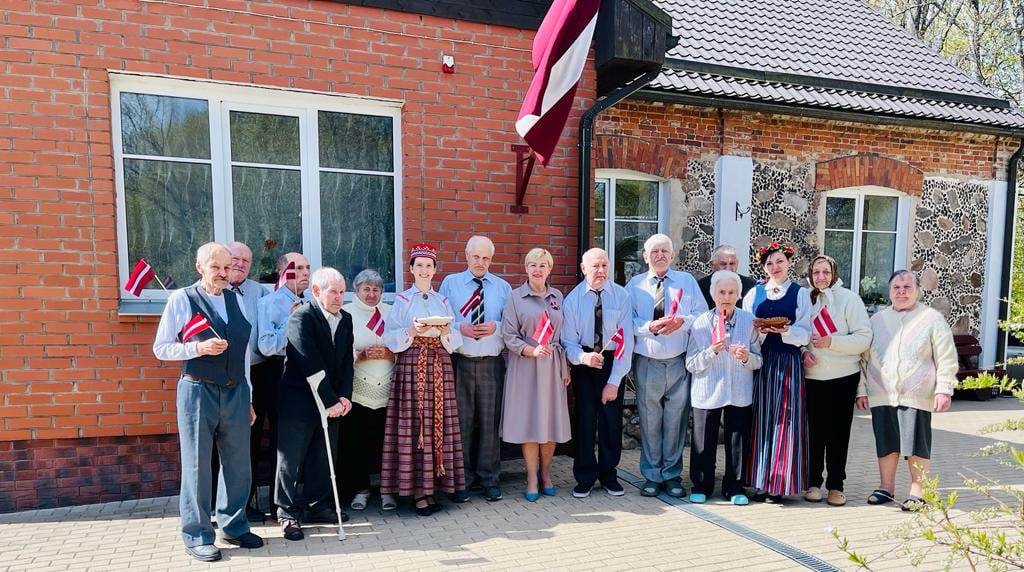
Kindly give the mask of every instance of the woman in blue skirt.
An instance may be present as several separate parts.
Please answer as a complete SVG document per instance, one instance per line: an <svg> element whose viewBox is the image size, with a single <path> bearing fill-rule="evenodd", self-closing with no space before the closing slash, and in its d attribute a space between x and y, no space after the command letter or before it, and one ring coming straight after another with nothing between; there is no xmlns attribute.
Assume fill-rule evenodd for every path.
<svg viewBox="0 0 1024 572"><path fill-rule="evenodd" d="M804 378L800 347L809 343L812 305L807 290L792 282L789 273L794 250L791 246L778 242L773 242L759 250L758 260L768 279L748 292L743 301L743 307L760 319L785 318L789 324L772 326L755 324L762 334L761 347L763 364L755 379L753 391L752 440L747 466L748 484L756 489L753 500L780 503L782 496L799 494L805 489L808 473L808 438Z"/></svg>

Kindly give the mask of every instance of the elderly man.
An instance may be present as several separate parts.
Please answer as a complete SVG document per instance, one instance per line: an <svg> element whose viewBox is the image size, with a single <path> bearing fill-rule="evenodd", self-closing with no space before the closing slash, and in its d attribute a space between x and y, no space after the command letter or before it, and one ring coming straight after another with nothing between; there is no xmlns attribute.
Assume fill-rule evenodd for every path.
<svg viewBox="0 0 1024 572"><path fill-rule="evenodd" d="M900 455L906 459L911 480L909 495L901 505L902 510L909 511L922 506L921 475L928 470L932 443L931 413L949 410L951 396L957 381L958 361L951 330L941 313L918 302L919 286L917 275L908 270L897 270L889 280L891 307L876 313L870 320L873 339L862 359L862 376L856 403L858 409L865 410L870 407L880 474L880 486L868 498L868 504L884 504L894 500L895 478Z"/></svg>
<svg viewBox="0 0 1024 572"><path fill-rule="evenodd" d="M721 244L714 249L709 262L710 272L704 277L699 280L698 284L705 300L706 304L709 308L714 306L710 291L711 276L717 271L722 270L727 270L735 273L739 273L738 266L738 258L735 248L727 244ZM748 291L756 285L756 281L745 275L739 274L742 285L741 299L741 301Z"/></svg>
<svg viewBox="0 0 1024 572"><path fill-rule="evenodd" d="M332 456L336 454L338 441L338 418L347 414L351 409L354 363L352 317L341 310L345 291L345 279L335 268L323 267L312 275L312 300L293 312L288 322L285 368L278 395L278 465L275 489L275 501L285 539L294 541L304 538L300 522L337 523L327 450L329 444ZM325 437L320 416L321 406L331 421ZM301 476L304 484L301 494L297 487Z"/></svg>
<svg viewBox="0 0 1024 572"><path fill-rule="evenodd" d="M251 549L261 547L264 540L251 532L244 510L250 489L249 434L254 415L251 405L251 386L248 379L250 357L248 351L251 326L236 295L226 289L231 265L231 252L223 245L211 242L199 247L196 258L196 269L201 277L198 283L170 294L158 327L152 350L159 360L182 362L182 372L178 382L176 406L181 458L181 485L179 506L183 538L187 554L199 560L209 562L219 560L222 554L214 544L215 536L210 520L210 493L212 486L211 455L215 445L223 462L220 479L223 486L218 492L216 517L224 542ZM204 320L210 326L204 329L201 324Z"/></svg>
<svg viewBox="0 0 1024 572"><path fill-rule="evenodd" d="M583 254L581 265L585 280L572 290L564 300L561 339L569 363L575 404L576 444L573 472L577 483L572 495L581 499L588 496L598 480L609 495L620 496L625 493L617 478L617 466L621 457L623 378L631 367L633 343L632 309L628 293L623 287L608 281L609 260L605 250L594 248Z"/></svg>
<svg viewBox="0 0 1024 572"><path fill-rule="evenodd" d="M655 234L644 243L643 259L649 265L649 272L632 277L626 287L632 302L632 325L635 338L634 377L636 384L641 436L640 470L646 480L641 489L642 496L656 496L662 488L671 496L679 498L687 494L681 482L683 450L685 446L690 413L690 376L686 368L686 354L690 325L709 308L696 281L689 273L670 269L675 253L671 239L663 234Z"/></svg>
<svg viewBox="0 0 1024 572"><path fill-rule="evenodd" d="M256 318L257 328L257 351L264 359L255 370L254 382L256 386L257 428L262 425L261 415L267 419L270 433L270 449L276 453L277 449L278 422L277 409L278 386L283 372L287 341L286 330L290 315L308 299L306 290L309 286L310 266L306 257L299 253L291 252L277 257L276 267L279 274L292 264L295 271L295 278L288 279L282 287L260 299ZM276 518L276 507L271 500L270 513L272 518Z"/></svg>
<svg viewBox="0 0 1024 572"><path fill-rule="evenodd" d="M493 502L502 499L499 483L500 467L500 449L499 426L501 414L505 365L502 355L504 344L499 331L503 309L512 289L508 283L488 271L495 249L491 240L483 236L472 236L467 242L465 252L468 269L448 276L442 282L438 292L448 299L455 311L455 322L463 337L463 344L452 356L455 370L456 394L466 474L471 488L482 487L485 500ZM456 491L452 500L462 502L469 499L465 491Z"/></svg>

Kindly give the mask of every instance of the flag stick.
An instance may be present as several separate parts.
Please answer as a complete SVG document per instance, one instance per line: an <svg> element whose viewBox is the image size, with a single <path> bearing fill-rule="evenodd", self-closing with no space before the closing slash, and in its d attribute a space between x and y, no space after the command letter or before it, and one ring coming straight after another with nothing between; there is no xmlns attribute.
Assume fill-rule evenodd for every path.
<svg viewBox="0 0 1024 572"><path fill-rule="evenodd" d="M154 272L154 277L163 289L163 290L168 291L168 289L158 275Z"/></svg>

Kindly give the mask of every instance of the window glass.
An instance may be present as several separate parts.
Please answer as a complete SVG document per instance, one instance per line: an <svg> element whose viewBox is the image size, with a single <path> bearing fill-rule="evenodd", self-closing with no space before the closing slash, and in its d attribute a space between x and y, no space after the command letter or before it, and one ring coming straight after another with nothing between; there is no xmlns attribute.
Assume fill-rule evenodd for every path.
<svg viewBox="0 0 1024 572"><path fill-rule="evenodd" d="M854 232L826 230L824 234L824 250L825 254L834 258L837 264L839 277L847 287L856 290L851 284L851 275L853 264L853 244Z"/></svg>
<svg viewBox="0 0 1024 572"><path fill-rule="evenodd" d="M606 201L608 182L603 180L598 180L595 184L593 192L592 203L593 207L591 229L592 239L591 246L605 249Z"/></svg>
<svg viewBox="0 0 1024 572"><path fill-rule="evenodd" d="M868 230L874 230L895 231L897 222L898 202L898 197L888 196L864 195L863 229Z"/></svg>
<svg viewBox="0 0 1024 572"><path fill-rule="evenodd" d="M343 169L389 172L394 170L392 118L387 117L320 111L318 115L319 153L320 167Z"/></svg>
<svg viewBox="0 0 1024 572"><path fill-rule="evenodd" d="M852 198L838 197L828 197L826 201L826 227L830 229L846 229L853 230L855 226L856 199Z"/></svg>
<svg viewBox="0 0 1024 572"><path fill-rule="evenodd" d="M624 217L658 221L658 202L660 186L659 182L622 179L616 179L616 187L615 214L617 218Z"/></svg>
<svg viewBox="0 0 1024 572"><path fill-rule="evenodd" d="M384 281L386 291L395 291L394 218L394 178L389 176L321 172L320 177L322 252L323 265L335 267L350 279L364 269L369 268L379 271Z"/></svg>
<svg viewBox="0 0 1024 572"><path fill-rule="evenodd" d="M235 240L248 244L253 252L253 266L249 277L264 283L274 283L276 279L276 258L285 252L303 252L301 209L301 171L295 170L234 166L232 170L232 191Z"/></svg>
<svg viewBox="0 0 1024 572"><path fill-rule="evenodd" d="M122 146L124 154L203 159L210 159L210 135L208 105L206 101L186 98L142 94L125 92L121 94L120 101Z"/></svg>
<svg viewBox="0 0 1024 572"><path fill-rule="evenodd" d="M864 232L861 253L859 294L865 299L870 295L888 295L888 280L894 270L895 262L896 233L884 233Z"/></svg>
<svg viewBox="0 0 1024 572"><path fill-rule="evenodd" d="M627 222L617 221L615 225L615 243L614 280L622 286L631 278L647 269L642 256L644 243L648 238L658 232L658 223L636 222Z"/></svg>
<svg viewBox="0 0 1024 572"><path fill-rule="evenodd" d="M300 162L299 127L299 117L232 111L230 117L231 160L237 162L298 166Z"/></svg>

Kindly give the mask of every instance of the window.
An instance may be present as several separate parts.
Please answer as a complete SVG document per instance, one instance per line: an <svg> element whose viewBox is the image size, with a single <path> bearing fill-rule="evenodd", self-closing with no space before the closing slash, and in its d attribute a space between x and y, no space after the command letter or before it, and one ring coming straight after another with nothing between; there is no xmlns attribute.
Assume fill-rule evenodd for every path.
<svg viewBox="0 0 1024 572"><path fill-rule="evenodd" d="M868 302L887 300L889 277L895 269L905 267L906 261L909 203L906 195L880 188L866 187L829 193L825 201L824 252L837 260L839 275L845 285Z"/></svg>
<svg viewBox="0 0 1024 572"><path fill-rule="evenodd" d="M314 267L334 266L350 279L364 267L379 270L390 292L400 288L400 164L399 103L192 81L113 74L112 79L113 140L118 197L119 270L122 284L137 259L146 257L162 281L169 278L182 287L195 281L194 255L198 245L211 240L244 242L253 249L252 278L268 284L276 279L275 259L289 250L303 252ZM155 280L141 298L162 302L166 294Z"/></svg>
<svg viewBox="0 0 1024 572"><path fill-rule="evenodd" d="M660 179L628 171L608 170L599 170L596 177L593 198L592 246L604 248L612 261L613 281L623 285L633 276L647 270L642 255L644 243L651 235L667 231L667 210L666 185Z"/></svg>

